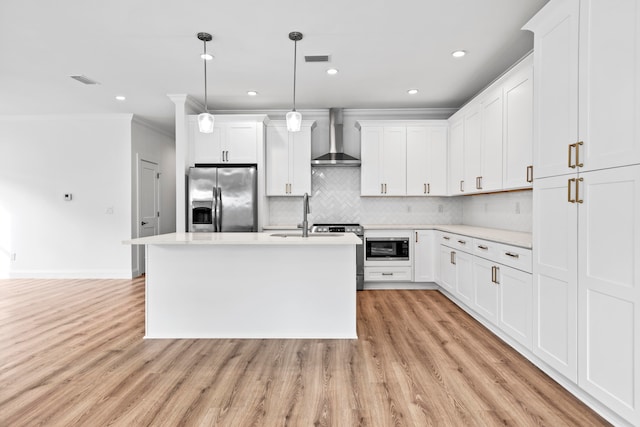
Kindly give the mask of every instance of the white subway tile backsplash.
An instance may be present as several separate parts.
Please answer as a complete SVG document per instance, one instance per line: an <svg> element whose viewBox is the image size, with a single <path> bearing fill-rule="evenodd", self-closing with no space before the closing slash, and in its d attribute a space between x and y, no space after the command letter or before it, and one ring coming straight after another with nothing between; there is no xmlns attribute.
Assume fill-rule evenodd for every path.
<svg viewBox="0 0 640 427"><path fill-rule="evenodd" d="M458 198L436 197L360 197L360 168L342 167L313 167L312 172L312 190L310 202L311 209L310 222L321 223L401 224L458 224L462 222L462 200ZM269 201L270 225L281 225L296 224L301 221L302 211L301 197L270 197Z"/></svg>

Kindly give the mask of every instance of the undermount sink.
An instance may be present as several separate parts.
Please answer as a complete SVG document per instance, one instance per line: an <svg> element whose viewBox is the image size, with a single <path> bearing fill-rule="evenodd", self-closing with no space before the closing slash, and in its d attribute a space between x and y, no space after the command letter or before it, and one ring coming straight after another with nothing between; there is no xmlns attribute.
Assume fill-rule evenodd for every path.
<svg viewBox="0 0 640 427"><path fill-rule="evenodd" d="M342 236L342 234L340 233L311 233L307 236L310 237L333 237ZM284 237L282 238L291 237L302 237L302 233L273 233L275 234L270 234L270 236L275 237Z"/></svg>

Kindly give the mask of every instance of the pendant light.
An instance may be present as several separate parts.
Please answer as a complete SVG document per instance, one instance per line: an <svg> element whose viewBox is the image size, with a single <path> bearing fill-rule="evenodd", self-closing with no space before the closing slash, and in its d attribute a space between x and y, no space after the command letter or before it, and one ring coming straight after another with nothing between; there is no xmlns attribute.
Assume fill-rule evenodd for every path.
<svg viewBox="0 0 640 427"><path fill-rule="evenodd" d="M303 38L302 33L298 32L289 32L289 39L294 41L294 67L293 90L293 109L286 114L286 118L287 128L289 132L296 132L300 131L302 117L301 113L297 112L295 106L296 74L297 46L297 42Z"/></svg>
<svg viewBox="0 0 640 427"><path fill-rule="evenodd" d="M199 40L203 41L204 45L204 52L201 56L204 62L204 88L205 110L204 112L198 115L198 125L200 133L212 133L214 126L214 116L208 112L207 93L207 69L206 62L212 58L206 51L207 42L212 40L211 34L203 32L199 32L197 36Z"/></svg>

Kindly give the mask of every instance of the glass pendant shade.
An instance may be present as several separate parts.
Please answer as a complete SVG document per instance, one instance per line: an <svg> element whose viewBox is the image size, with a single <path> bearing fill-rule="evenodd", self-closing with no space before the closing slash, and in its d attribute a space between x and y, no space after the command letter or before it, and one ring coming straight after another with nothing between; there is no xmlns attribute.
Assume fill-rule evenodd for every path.
<svg viewBox="0 0 640 427"><path fill-rule="evenodd" d="M299 132L301 128L302 114L294 110L286 113L286 120L287 128L289 132Z"/></svg>
<svg viewBox="0 0 640 427"><path fill-rule="evenodd" d="M214 115L207 113L202 113L198 115L198 121L199 131L202 133L212 133L214 128Z"/></svg>

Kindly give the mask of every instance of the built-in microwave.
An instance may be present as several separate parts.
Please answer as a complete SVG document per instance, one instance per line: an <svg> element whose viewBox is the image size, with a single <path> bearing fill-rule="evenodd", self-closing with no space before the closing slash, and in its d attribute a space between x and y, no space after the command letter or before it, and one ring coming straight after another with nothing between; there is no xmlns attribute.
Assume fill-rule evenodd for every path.
<svg viewBox="0 0 640 427"><path fill-rule="evenodd" d="M396 261L410 261L410 237L367 237L365 240L365 257L366 261L387 261L391 262Z"/></svg>

